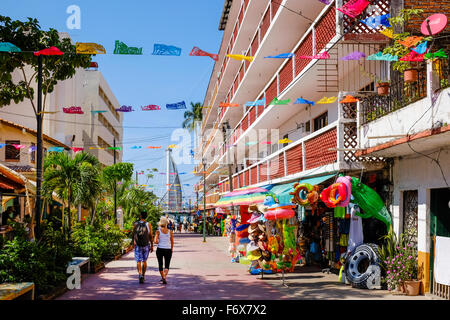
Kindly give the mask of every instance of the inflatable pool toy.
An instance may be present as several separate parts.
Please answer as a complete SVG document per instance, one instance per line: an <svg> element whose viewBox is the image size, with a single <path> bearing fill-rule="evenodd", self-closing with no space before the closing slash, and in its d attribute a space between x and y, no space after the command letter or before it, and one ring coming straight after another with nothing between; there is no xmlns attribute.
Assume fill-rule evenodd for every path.
<svg viewBox="0 0 450 320"><path fill-rule="evenodd" d="M363 213L359 212L355 213L363 218L374 218L379 220L385 223L388 230L392 223L392 219L390 214L385 206L383 201L376 191L375 191L366 185L362 184L358 178L351 177L352 196L354 197L354 202L365 212Z"/></svg>
<svg viewBox="0 0 450 320"><path fill-rule="evenodd" d="M281 208L278 208L267 211L264 215L264 217L268 220L285 219L289 219L296 215L295 214L294 210L290 208L288 209Z"/></svg>
<svg viewBox="0 0 450 320"><path fill-rule="evenodd" d="M287 224L287 220L283 220L283 230L284 248L283 253L286 254L290 254L296 249L296 245L294 232L295 226Z"/></svg>
<svg viewBox="0 0 450 320"><path fill-rule="evenodd" d="M300 204L300 205L304 206L309 204L309 199L308 201L307 194L309 193L313 190L313 186L308 183L304 183L300 184L296 183L292 186L294 187L294 191L289 193L289 194L293 195L293 199L291 201L294 203Z"/></svg>
<svg viewBox="0 0 450 320"><path fill-rule="evenodd" d="M320 195L320 199L324 202L327 207L332 208L333 208L342 203L345 201L349 201L350 194L349 196L347 193L347 186L343 183L335 183L330 186L326 188L322 191Z"/></svg>
<svg viewBox="0 0 450 320"><path fill-rule="evenodd" d="M343 183L346 188L346 192L347 196L342 202L337 204L337 206L342 207L347 207L350 201L351 195L351 177L349 176L341 176L337 178L336 182L339 183Z"/></svg>

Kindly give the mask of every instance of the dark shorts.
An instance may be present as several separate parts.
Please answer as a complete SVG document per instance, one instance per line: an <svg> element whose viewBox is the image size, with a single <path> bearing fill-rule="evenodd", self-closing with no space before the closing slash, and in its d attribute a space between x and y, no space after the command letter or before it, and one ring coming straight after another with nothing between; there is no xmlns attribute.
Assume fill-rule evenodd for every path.
<svg viewBox="0 0 450 320"><path fill-rule="evenodd" d="M147 261L149 254L150 249L150 245L145 246L143 247L136 245L134 251L135 256L135 260L138 262L143 262Z"/></svg>

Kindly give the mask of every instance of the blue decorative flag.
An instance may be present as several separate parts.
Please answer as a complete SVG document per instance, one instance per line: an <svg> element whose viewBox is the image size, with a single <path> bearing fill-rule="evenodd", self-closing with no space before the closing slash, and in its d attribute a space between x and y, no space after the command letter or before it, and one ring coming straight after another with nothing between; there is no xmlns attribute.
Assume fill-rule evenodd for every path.
<svg viewBox="0 0 450 320"><path fill-rule="evenodd" d="M181 54L181 48L178 48L178 47L161 44L154 44L154 50L152 54L153 55L157 55L176 56L180 56Z"/></svg>
<svg viewBox="0 0 450 320"><path fill-rule="evenodd" d="M132 146L131 149L142 149L142 146Z"/></svg>
<svg viewBox="0 0 450 320"><path fill-rule="evenodd" d="M298 98L294 103L295 104L307 104L314 105L315 103L314 101L310 101L302 98Z"/></svg>
<svg viewBox="0 0 450 320"><path fill-rule="evenodd" d="M14 45L8 42L0 42L0 52L21 52L21 49Z"/></svg>
<svg viewBox="0 0 450 320"><path fill-rule="evenodd" d="M64 147L51 147L47 150L50 152L62 152L64 149Z"/></svg>
<svg viewBox="0 0 450 320"><path fill-rule="evenodd" d="M170 110L185 109L186 109L185 101L182 101L177 103L171 104L166 104L166 109Z"/></svg>
<svg viewBox="0 0 450 320"><path fill-rule="evenodd" d="M414 51L420 55L425 53L427 49L427 41L425 41L423 42L416 47L412 49Z"/></svg>
<svg viewBox="0 0 450 320"><path fill-rule="evenodd" d="M390 14L384 14L386 15L374 16L370 17L360 21L374 29L381 25L387 27L391 27L390 23L388 19L390 18Z"/></svg>
<svg viewBox="0 0 450 320"><path fill-rule="evenodd" d="M263 58L279 58L286 59L291 58L296 54L292 53L282 53L284 54L280 54L275 56L267 56Z"/></svg>
<svg viewBox="0 0 450 320"><path fill-rule="evenodd" d="M248 102L244 105L247 107L252 106L264 106L266 103L266 99L264 98L262 99L250 102Z"/></svg>
<svg viewBox="0 0 450 320"><path fill-rule="evenodd" d="M0 149L4 147L5 146L7 145L3 143L0 143Z"/></svg>

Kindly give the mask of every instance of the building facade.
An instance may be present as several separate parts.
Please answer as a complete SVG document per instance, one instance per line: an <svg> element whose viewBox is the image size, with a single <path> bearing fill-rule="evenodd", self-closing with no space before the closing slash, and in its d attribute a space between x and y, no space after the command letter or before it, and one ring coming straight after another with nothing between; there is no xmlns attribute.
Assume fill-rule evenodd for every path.
<svg viewBox="0 0 450 320"><path fill-rule="evenodd" d="M433 213L433 208L444 208L446 194L439 204L432 201L445 193L445 176L450 182L450 168L448 159L450 104L448 100L448 60L443 60L438 65L433 61L418 63L418 80L407 84L388 61L342 59L357 50L367 57L380 51L390 43L390 39L379 32L382 28L372 29L359 20L375 15L396 14L403 8L424 8L423 18L411 21L404 29L420 36L420 23L431 13L450 12L449 3L445 0L437 10L431 1L400 1L374 0L356 20L336 10L349 1L345 0L330 1L328 6L319 1L271 0L260 1L246 0L242 1L226 1L219 28L224 32L218 60L214 67L204 101L203 121L197 142L196 157L200 163L195 170L200 176L206 175L207 206L212 207L217 197L237 188L273 184L281 184L338 173L363 177L363 181L377 182L377 192L381 195L393 217L394 231L402 233L404 221L413 221L409 224L416 228L420 265L424 267L421 277L425 291L430 291L430 272L433 259L430 252L432 246L431 217L437 216L440 228L450 230L450 223L443 218L441 211ZM388 96L377 95L377 80L390 81L391 85ZM227 54L240 54L253 57L253 61L228 59ZM439 48L448 48L448 40L435 41L433 52ZM265 58L283 53L295 54L291 59ZM330 54L327 59L303 58L325 53ZM264 99L266 103L246 107L245 103ZM240 107L218 107L222 103L238 103ZM274 99L289 101L284 105L271 104ZM300 98L317 103L294 103ZM195 188L203 194L203 181ZM346 100L347 95L355 96L358 101ZM411 150L407 144L415 146L417 153ZM448 26L442 34L448 34ZM420 166L421 172L414 173Z"/></svg>

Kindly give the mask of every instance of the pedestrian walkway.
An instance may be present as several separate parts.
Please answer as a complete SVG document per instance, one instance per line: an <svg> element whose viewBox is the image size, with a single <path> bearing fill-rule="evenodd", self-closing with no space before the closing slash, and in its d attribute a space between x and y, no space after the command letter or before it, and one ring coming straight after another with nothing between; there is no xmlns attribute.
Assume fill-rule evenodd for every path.
<svg viewBox="0 0 450 320"><path fill-rule="evenodd" d="M394 295L385 290L370 290L356 289L338 282L337 275L323 273L319 270L314 268L299 268L297 272L285 275L285 281L288 287L282 285L281 274L271 275L265 275L262 281L259 276L250 275L247 271L247 266L236 263L231 263L227 250L228 246L227 239L222 237L208 237L205 244L200 234L178 233L174 237L174 251L167 285L160 284L160 280L155 253L150 254L145 284L139 284L133 252L126 254L120 260L109 262L102 271L96 274L90 275L82 282L81 289L74 289L62 295L57 299L90 299L124 300L133 299L171 300L254 300L305 299L353 299L357 300L376 299L389 300L408 299L430 300L431 296L410 297L399 295Z"/></svg>

